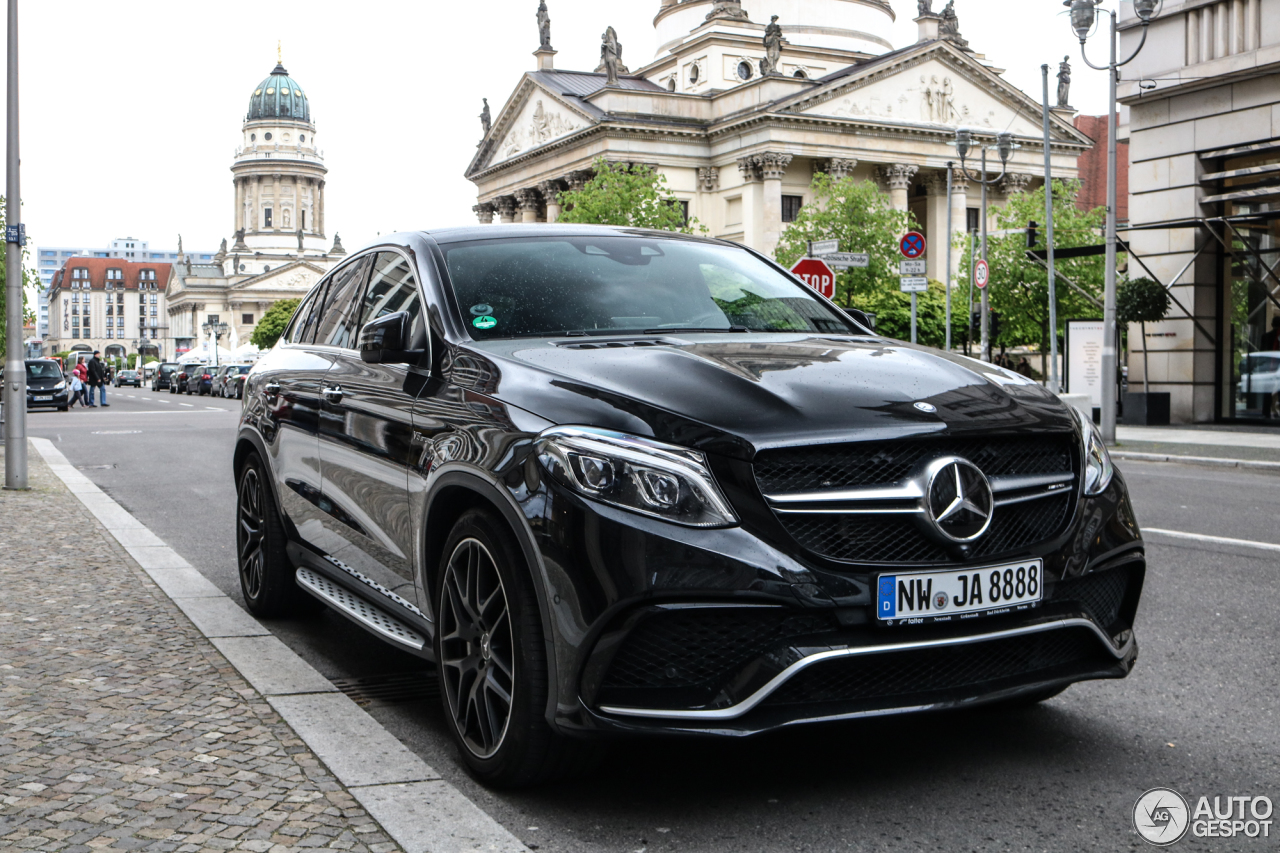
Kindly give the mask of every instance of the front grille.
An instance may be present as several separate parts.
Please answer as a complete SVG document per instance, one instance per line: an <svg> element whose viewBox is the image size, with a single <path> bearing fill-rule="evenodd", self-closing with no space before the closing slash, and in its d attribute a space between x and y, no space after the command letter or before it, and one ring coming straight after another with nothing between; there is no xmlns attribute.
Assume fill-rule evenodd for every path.
<svg viewBox="0 0 1280 853"><path fill-rule="evenodd" d="M978 692L999 688L1001 683L1027 682L1096 669L1115 662L1092 632L1080 627L986 641L969 645L919 649L830 660L810 666L784 684L764 702L767 706L838 701L844 702L905 696L924 697L931 693L959 690Z"/></svg>
<svg viewBox="0 0 1280 853"><path fill-rule="evenodd" d="M716 688L747 664L790 639L833 629L829 616L797 613L785 608L694 608L659 612L644 619L628 636L614 658L602 683L603 689L670 688Z"/></svg>
<svg viewBox="0 0 1280 853"><path fill-rule="evenodd" d="M1061 581L1054 588L1051 599L1055 602L1074 601L1104 629L1110 630L1114 628L1127 593L1131 575L1130 567L1121 567L1092 573Z"/></svg>
<svg viewBox="0 0 1280 853"><path fill-rule="evenodd" d="M943 456L958 456L973 462L988 477L1050 474L1074 471L1073 436L1054 436L898 441L824 447L792 448L762 452L753 465L761 492L768 495L892 485L910 478L924 462ZM899 514L838 514L778 513L780 523L800 545L816 554L836 560L885 564L939 564L961 559L924 533L912 517ZM962 559L983 559L1028 548L1057 535L1069 520L1074 493L1068 492L996 508L988 531Z"/></svg>

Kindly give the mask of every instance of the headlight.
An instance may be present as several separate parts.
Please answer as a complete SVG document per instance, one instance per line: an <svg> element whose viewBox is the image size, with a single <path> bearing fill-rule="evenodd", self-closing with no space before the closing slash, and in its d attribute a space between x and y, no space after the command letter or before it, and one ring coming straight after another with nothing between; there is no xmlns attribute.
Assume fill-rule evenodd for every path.
<svg viewBox="0 0 1280 853"><path fill-rule="evenodd" d="M67 386L65 381L63 381L58 383L58 384L54 386L53 391L58 392L65 390Z"/></svg>
<svg viewBox="0 0 1280 853"><path fill-rule="evenodd" d="M737 524L738 519L716 485L703 453L622 433L582 427L554 427L541 433L535 445L539 461L562 484L585 497L633 512L692 527L719 527Z"/></svg>
<svg viewBox="0 0 1280 853"><path fill-rule="evenodd" d="M1084 469L1084 493L1091 496L1102 493L1111 482L1114 472L1114 467L1108 451L1095 424L1072 405L1072 409L1082 426Z"/></svg>

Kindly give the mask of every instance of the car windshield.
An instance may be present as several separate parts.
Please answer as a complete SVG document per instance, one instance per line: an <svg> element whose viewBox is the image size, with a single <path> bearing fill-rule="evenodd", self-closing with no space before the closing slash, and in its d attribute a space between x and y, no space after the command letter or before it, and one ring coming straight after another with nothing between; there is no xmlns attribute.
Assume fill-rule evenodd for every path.
<svg viewBox="0 0 1280 853"><path fill-rule="evenodd" d="M62 379L63 375L59 365L55 362L28 362L26 366L28 381L35 380Z"/></svg>
<svg viewBox="0 0 1280 853"><path fill-rule="evenodd" d="M1259 374L1280 372L1280 358L1276 357L1257 355L1251 355L1246 358L1241 373L1258 375Z"/></svg>
<svg viewBox="0 0 1280 853"><path fill-rule="evenodd" d="M537 237L466 242L442 245L452 288L469 333L477 340L627 332L650 333L684 330L844 333L857 332L853 324L806 288L744 250L710 243L653 237L586 236L582 237Z"/></svg>
<svg viewBox="0 0 1280 853"><path fill-rule="evenodd" d="M229 372L236 375L245 375L250 371L251 367L247 365L238 366Z"/></svg>

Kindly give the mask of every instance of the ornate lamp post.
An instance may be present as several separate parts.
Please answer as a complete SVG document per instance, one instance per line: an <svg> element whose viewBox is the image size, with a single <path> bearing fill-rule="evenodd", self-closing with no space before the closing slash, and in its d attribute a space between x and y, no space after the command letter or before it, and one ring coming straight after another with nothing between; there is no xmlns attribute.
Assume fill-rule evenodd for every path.
<svg viewBox="0 0 1280 853"><path fill-rule="evenodd" d="M1144 47L1150 24L1163 0L1133 0L1134 11L1142 23L1142 39L1130 56L1122 61L1117 60L1117 13L1110 10L1110 62L1104 65L1096 65L1089 60L1085 48L1085 43L1094 30L1098 6L1103 0L1064 0L1063 5L1069 7L1072 28L1081 43L1082 59L1092 69L1109 71L1108 151L1105 289L1104 298L1104 339L1102 362L1101 430L1106 444L1114 444L1116 435L1118 355L1117 347L1116 280L1117 253L1116 222L1117 200L1117 84L1119 68L1133 61Z"/></svg>
<svg viewBox="0 0 1280 853"><path fill-rule="evenodd" d="M987 221L988 197L987 188L1003 179L1007 171L1007 163L1012 151L1019 147L1014 144L1012 133L1002 131L996 135L996 145L981 145L981 178L975 177L966 168L965 161L973 145L973 134L968 128L961 128L956 131L955 146L960 159L960 168L969 180L978 182L982 187L980 211L981 239L981 258L987 260ZM991 362L990 342L989 303L988 288L984 287L981 292L981 360ZM987 151L996 149L1001 161L1001 173L993 179L987 179Z"/></svg>
<svg viewBox="0 0 1280 853"><path fill-rule="evenodd" d="M218 366L218 343L221 337L229 333L229 325L226 322L214 323L207 322L201 325L201 329L207 338L212 337L214 341L214 361L213 366L216 370Z"/></svg>

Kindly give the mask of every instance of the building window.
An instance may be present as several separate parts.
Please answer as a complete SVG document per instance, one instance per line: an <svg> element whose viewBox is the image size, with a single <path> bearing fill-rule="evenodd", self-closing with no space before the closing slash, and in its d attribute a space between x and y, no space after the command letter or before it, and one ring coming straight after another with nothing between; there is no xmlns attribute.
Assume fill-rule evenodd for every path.
<svg viewBox="0 0 1280 853"><path fill-rule="evenodd" d="M157 302L157 294L153 293L150 296L150 303L154 306Z"/></svg>
<svg viewBox="0 0 1280 853"><path fill-rule="evenodd" d="M302 210L299 215L300 219L299 227L305 231L306 229L306 211Z"/></svg>
<svg viewBox="0 0 1280 853"><path fill-rule="evenodd" d="M966 213L966 223L967 231L972 232L980 231L980 208L968 207Z"/></svg>
<svg viewBox="0 0 1280 853"><path fill-rule="evenodd" d="M267 228L273 228L273 213L272 208L268 207L263 210L264 216L264 226Z"/></svg>
<svg viewBox="0 0 1280 853"><path fill-rule="evenodd" d="M751 79L753 72L752 66L750 62L743 60L737 65L737 73L740 79L745 81Z"/></svg>
<svg viewBox="0 0 1280 853"><path fill-rule="evenodd" d="M272 134L270 132L266 132L265 134L264 132L264 140L269 142L272 138Z"/></svg>
<svg viewBox="0 0 1280 853"><path fill-rule="evenodd" d="M72 269L72 276L73 280L87 280L89 276L87 268L78 267Z"/></svg>
<svg viewBox="0 0 1280 853"><path fill-rule="evenodd" d="M123 279L122 269L114 268L112 269L108 269L106 277L108 281L118 281Z"/></svg>
<svg viewBox="0 0 1280 853"><path fill-rule="evenodd" d="M245 313L247 314L242 314L241 325L252 325L254 322L254 315L250 313Z"/></svg>
<svg viewBox="0 0 1280 853"><path fill-rule="evenodd" d="M219 315L213 314L208 314L207 317L206 322L213 324L217 324L220 319Z"/></svg>
<svg viewBox="0 0 1280 853"><path fill-rule="evenodd" d="M808 75L805 69L801 68L796 70L793 75L795 78L806 79Z"/></svg>
<svg viewBox="0 0 1280 853"><path fill-rule="evenodd" d="M781 199L782 203L782 221L785 223L790 223L795 221L803 205L803 197L794 195L783 195Z"/></svg>

